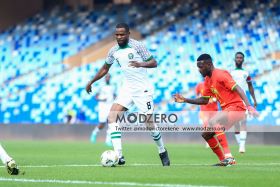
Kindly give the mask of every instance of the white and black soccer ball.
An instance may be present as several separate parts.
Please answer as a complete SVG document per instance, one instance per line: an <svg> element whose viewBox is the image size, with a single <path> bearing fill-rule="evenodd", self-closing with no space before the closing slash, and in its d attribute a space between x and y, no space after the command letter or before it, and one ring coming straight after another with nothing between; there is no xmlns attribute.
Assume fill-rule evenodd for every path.
<svg viewBox="0 0 280 187"><path fill-rule="evenodd" d="M102 166L107 167L112 167L117 165L118 161L119 160L117 155L115 151L111 150L106 150L108 151L103 152L101 156L101 162Z"/></svg>

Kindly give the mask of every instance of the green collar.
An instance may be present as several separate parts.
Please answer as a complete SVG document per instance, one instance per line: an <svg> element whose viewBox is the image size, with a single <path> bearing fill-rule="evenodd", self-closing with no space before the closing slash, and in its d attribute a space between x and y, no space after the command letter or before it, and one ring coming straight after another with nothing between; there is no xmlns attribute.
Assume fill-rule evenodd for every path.
<svg viewBox="0 0 280 187"><path fill-rule="evenodd" d="M130 48L130 47L127 43L125 46L121 47L119 45L119 49L123 49Z"/></svg>
<svg viewBox="0 0 280 187"><path fill-rule="evenodd" d="M235 70L245 70L242 68L237 68L236 66Z"/></svg>

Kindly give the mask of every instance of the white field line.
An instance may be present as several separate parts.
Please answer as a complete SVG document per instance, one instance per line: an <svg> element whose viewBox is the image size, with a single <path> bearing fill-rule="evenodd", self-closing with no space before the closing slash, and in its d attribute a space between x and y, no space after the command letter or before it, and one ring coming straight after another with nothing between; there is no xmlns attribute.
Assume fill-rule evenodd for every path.
<svg viewBox="0 0 280 187"><path fill-rule="evenodd" d="M52 179L54 180L46 179L26 179L20 178L22 179L12 178L6 178L0 177L0 182L8 182L27 183L45 183L64 184L80 184L85 185L83 184L96 185L103 185L122 186L141 186L160 187L223 187L221 186L209 186L199 185L179 184L167 184L151 183L147 183L127 182L116 182L96 181L92 181L72 180L60 180Z"/></svg>
<svg viewBox="0 0 280 187"><path fill-rule="evenodd" d="M43 168L60 167L101 167L101 164L66 164L62 165L58 164L59 165L19 165L20 168ZM280 166L280 163L241 163L239 164L238 162L237 167L238 165L243 166ZM148 164L140 163L135 163L131 164L128 164L124 166L133 167L137 167L154 166L161 166L161 164L152 164L146 163ZM211 164L199 164L193 163L195 164L171 164L171 166L211 166ZM0 168L1 168L6 166L0 166Z"/></svg>

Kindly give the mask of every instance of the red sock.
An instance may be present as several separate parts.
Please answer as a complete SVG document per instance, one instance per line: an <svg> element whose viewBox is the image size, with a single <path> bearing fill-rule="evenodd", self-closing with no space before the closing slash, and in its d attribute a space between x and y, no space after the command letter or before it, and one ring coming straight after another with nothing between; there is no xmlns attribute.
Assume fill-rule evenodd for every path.
<svg viewBox="0 0 280 187"><path fill-rule="evenodd" d="M231 152L229 148L226 136L224 132L215 132L217 138L222 148L223 148L224 154L226 158L228 157L232 157Z"/></svg>
<svg viewBox="0 0 280 187"><path fill-rule="evenodd" d="M207 140L207 142L209 146L218 157L220 161L224 159L225 158L224 154L219 145L219 143L215 137L210 138L212 139Z"/></svg>

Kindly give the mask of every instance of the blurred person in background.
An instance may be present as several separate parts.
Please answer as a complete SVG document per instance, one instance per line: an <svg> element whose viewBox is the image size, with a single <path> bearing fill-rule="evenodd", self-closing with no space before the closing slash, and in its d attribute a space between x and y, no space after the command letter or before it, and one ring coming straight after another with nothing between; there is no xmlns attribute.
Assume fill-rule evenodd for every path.
<svg viewBox="0 0 280 187"><path fill-rule="evenodd" d="M253 99L255 109L257 107L257 103L252 82L252 79L250 75L249 76L249 72L244 69L243 70L243 66L245 55L241 52L237 52L235 55L235 60L234 58L235 64L235 70L231 71L231 74L233 78L236 82L243 90L246 94L249 89L249 92L251 96ZM239 152L241 153L245 153L245 145L247 137L246 119L241 121L236 125L234 126L235 130L235 135L237 142L239 145Z"/></svg>
<svg viewBox="0 0 280 187"><path fill-rule="evenodd" d="M78 113L77 114L77 118L76 116L77 120L76 118L77 123L85 123L86 121L86 117L85 113L83 109L79 109Z"/></svg>
<svg viewBox="0 0 280 187"><path fill-rule="evenodd" d="M65 117L66 118L65 121L67 124L72 124L76 123L76 113L73 109L69 109L68 111L67 109L67 113Z"/></svg>

